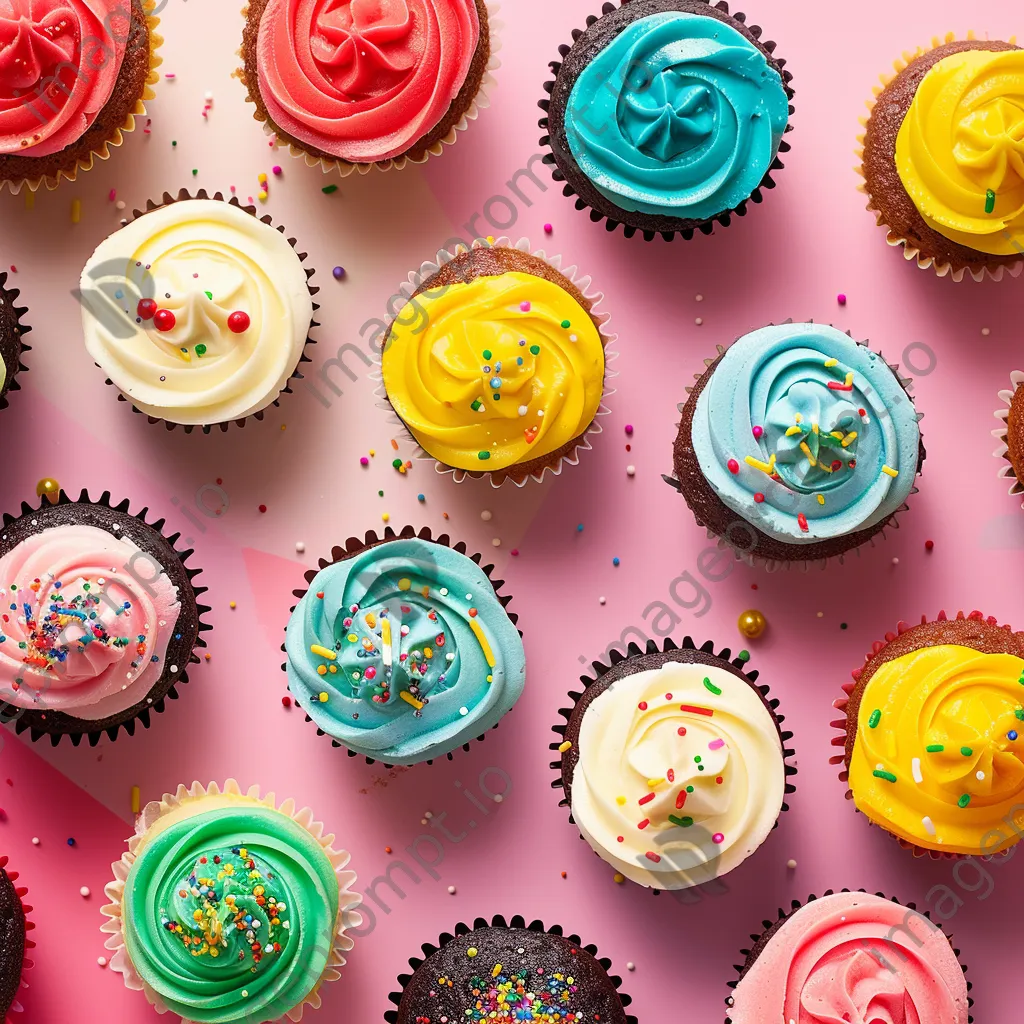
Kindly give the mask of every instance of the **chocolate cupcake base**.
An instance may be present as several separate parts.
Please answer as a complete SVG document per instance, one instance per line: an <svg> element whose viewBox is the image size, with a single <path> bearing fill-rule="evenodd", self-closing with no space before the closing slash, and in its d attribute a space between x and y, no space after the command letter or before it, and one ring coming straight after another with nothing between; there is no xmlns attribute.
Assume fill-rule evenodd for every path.
<svg viewBox="0 0 1024 1024"><path fill-rule="evenodd" d="M622 226L625 237L631 238L639 231L647 242L659 236L670 242L677 234L689 241L696 233L710 235L716 226L729 227L734 217L745 217L750 203L757 205L763 201L763 192L776 187L771 173L783 169L784 165L777 155L751 196L733 209L707 219L698 220L626 211L602 194L580 168L572 154L565 130L565 115L572 89L578 77L594 56L635 19L634 14L640 7L639 17L666 12L681 12L714 18L736 30L763 54L768 63L780 76L790 102L789 115L794 114L792 76L785 68L786 61L774 56L777 43L761 40L763 30L758 26L747 26L745 13L730 14L726 0L712 4L710 0L622 0L620 7L610 2L603 3L601 16L588 16L585 30L577 29L572 32L573 43L559 45L561 60L548 63L554 78L543 85L550 98L538 102L545 115L537 124L545 133L540 139L540 145L548 150L542 161L552 167L552 179L563 184L563 196L574 197L576 210L589 210L590 219L596 223L603 220L609 233ZM785 154L792 147L783 139L778 151ZM792 124L787 124L786 133L792 130Z"/></svg>
<svg viewBox="0 0 1024 1024"><path fill-rule="evenodd" d="M1004 406L993 413L1004 425L991 432L1001 444L992 455L1004 462L997 475L1010 483L1008 494L1017 497L1024 493L1024 408L1024 371L1016 370L1010 374L1011 388L999 392L999 398Z"/></svg>
<svg viewBox="0 0 1024 1024"><path fill-rule="evenodd" d="M26 916L34 909L23 902L28 893L27 887L15 885L19 878L18 871L7 871L8 856L0 856L0 1021L9 1020L7 1013L23 1010L17 998L20 988L27 987L23 974L34 965L26 953L36 945L27 935L36 927Z"/></svg>
<svg viewBox="0 0 1024 1024"><path fill-rule="evenodd" d="M4 379L0 389L0 409L8 408L8 393L21 389L17 376L28 371L23 360L24 353L31 351L31 347L24 342L24 336L33 329L23 321L29 309L16 305L21 294L19 289L7 287L9 273L0 271L0 359L3 363Z"/></svg>
<svg viewBox="0 0 1024 1024"><path fill-rule="evenodd" d="M113 506L109 491L92 500L85 489L76 500L61 490L54 501L45 496L37 508L23 502L18 517L5 513L0 538L0 558L19 544L49 528L64 526L92 526L117 537L128 533L135 545L158 564L177 590L180 609L175 630L167 647L165 671L143 700L115 715L99 720L80 719L61 711L24 709L0 700L0 723L13 722L18 735L28 731L33 742L47 736L55 747L66 735L76 747L85 737L93 747L105 733L113 742L121 729L133 736L137 723L149 729L152 713L164 712L167 700L177 700L179 686L188 683L187 664L199 664L198 649L208 646L202 634L213 628L201 618L211 609L196 600L209 589L193 582L202 570L186 566L193 549L177 550L180 532L164 536L165 519L148 520L148 507L132 515L127 498Z"/></svg>

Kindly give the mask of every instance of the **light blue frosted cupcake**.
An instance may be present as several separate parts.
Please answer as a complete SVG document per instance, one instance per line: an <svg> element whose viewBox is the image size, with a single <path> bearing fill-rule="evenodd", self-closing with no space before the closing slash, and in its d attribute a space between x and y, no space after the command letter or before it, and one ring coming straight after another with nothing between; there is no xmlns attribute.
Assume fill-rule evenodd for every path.
<svg viewBox="0 0 1024 1024"><path fill-rule="evenodd" d="M480 556L467 556L465 543L451 545L447 536L432 538L430 531L407 527L398 535L388 527L382 540L372 533L333 549L330 560L321 560L320 570L306 573L309 590L295 593L300 598L287 625L285 649L289 691L319 731L350 752L391 765L412 765L447 755L493 728L518 700L525 684L525 655L515 616L504 609L512 598L498 594L502 583L490 580L492 566L480 567Z"/></svg>
<svg viewBox="0 0 1024 1024"><path fill-rule="evenodd" d="M729 15L726 3L712 6L705 0L624 0L620 8L605 3L603 17L588 19L588 29L574 33L574 45L559 48L563 61L551 63L556 78L545 87L552 97L539 104L548 114L539 124L549 132L540 141L552 149L545 162L556 164L554 179L565 182L565 195L577 195L577 209L589 208L592 221L606 220L608 231L622 224L628 237L640 230L647 239L711 232L715 223L729 225L732 214L744 215L748 201L761 202L763 189L775 187L770 173L783 167L777 156L789 148L782 138L789 129L793 95L784 61L774 57L775 43L761 41L761 28L746 25L744 14Z"/></svg>

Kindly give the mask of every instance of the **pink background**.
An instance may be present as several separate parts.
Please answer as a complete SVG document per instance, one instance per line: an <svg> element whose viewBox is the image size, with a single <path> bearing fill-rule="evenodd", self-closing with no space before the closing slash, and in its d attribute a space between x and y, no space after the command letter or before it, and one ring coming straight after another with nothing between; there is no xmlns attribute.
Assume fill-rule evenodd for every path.
<svg viewBox="0 0 1024 1024"><path fill-rule="evenodd" d="M14 512L43 476L149 506L194 541L212 609L211 658L150 730L90 750L8 739L0 755L0 846L30 889L38 946L25 1002L27 1022L93 1019L140 1024L157 1016L117 975L99 968L101 890L131 828L130 786L151 800L180 782L238 779L308 803L351 852L361 889L415 842L428 809L468 837L445 845L439 880L395 874L407 892L359 943L315 1020L379 1021L407 957L461 919L514 912L573 929L613 958L640 1020L719 1020L739 947L781 905L829 887L870 887L942 911L971 969L980 1022L1019 1016L1014 958L1024 901L1014 862L960 866L916 862L853 813L829 764L833 697L871 643L903 618L976 607L1020 626L1019 576L1024 539L1020 509L996 475L993 408L1019 358L1022 281L953 284L904 263L866 213L852 168L857 122L873 84L898 54L950 29L1006 38L1021 27L1010 0L987 0L965 25L963 4L947 0L750 3L796 77L793 148L775 191L743 221L690 243L628 241L579 215L536 163L546 190L525 181L512 235L526 235L592 274L620 335L617 391L598 446L562 477L518 492L453 482L421 464L402 477L391 468L393 428L376 406L364 364L349 351L354 381L335 368L329 409L303 390L246 430L206 436L152 428L116 399L84 352L73 288L91 249L119 223L109 190L132 205L191 184L255 195L257 174L283 164L265 209L298 237L324 291L313 374L372 317L381 317L398 282L483 207L538 149L537 102L557 47L598 5L595 0L518 0L506 7L495 101L455 148L424 168L345 179L332 197L319 191L330 179L269 148L232 73L242 23L234 3L170 1L164 15L165 61L149 137L137 132L110 162L26 210L21 197L0 196L0 265L12 264L32 315L30 370L3 418L3 509ZM660 474L670 471L677 402L704 358L745 331L785 317L831 321L882 348L891 361L916 342L916 392L929 453L921 491L899 530L844 566L771 576L742 567L707 587L708 604L678 614L673 633L741 648L735 619L748 606L764 610L771 628L749 649L793 727L800 771L790 813L757 856L725 880L730 892L686 905L613 880L580 839L550 786L550 727L584 665L629 626L653 622L674 578L696 568L709 543ZM527 693L498 731L453 761L392 774L343 755L282 703L281 634L301 571L339 539L380 526L383 511L392 521L446 529L494 558L522 619L530 667ZM511 792L485 818L463 795L491 767L511 776ZM199 513L194 495L220 477L230 504L218 521ZM82 198L82 223L70 225L73 198ZM200 116L207 89L215 96L208 122ZM367 470L357 462L371 447L378 453ZM350 272L342 284L330 277L337 263Z"/></svg>

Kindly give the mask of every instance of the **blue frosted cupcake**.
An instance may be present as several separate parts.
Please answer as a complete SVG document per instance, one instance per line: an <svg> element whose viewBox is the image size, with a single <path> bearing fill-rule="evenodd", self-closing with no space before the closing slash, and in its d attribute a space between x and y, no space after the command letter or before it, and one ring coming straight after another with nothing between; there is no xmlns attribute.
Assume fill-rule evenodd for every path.
<svg viewBox="0 0 1024 1024"><path fill-rule="evenodd" d="M496 726L521 696L525 681L525 653L514 615L504 610L512 598L498 594L503 582L490 580L491 566L480 567L481 555L467 556L465 543L451 545L448 536L432 537L430 531L406 527L399 535L388 527L382 540L371 532L362 540L350 539L305 576L310 589L294 593L299 599L287 626L285 648L289 691L319 731L350 752L391 765L413 765L447 755Z"/></svg>
<svg viewBox="0 0 1024 1024"><path fill-rule="evenodd" d="M777 156L789 148L782 138L789 129L793 94L784 62L774 56L775 43L761 41L762 29L746 25L744 14L729 15L726 2L712 6L705 0L623 0L621 8L606 2L601 18L589 17L586 31L573 31L574 45L560 47L561 62L551 62L555 78L545 86L551 97L540 104L547 114L540 122L556 180L565 181L564 195L575 195L577 209L589 208L592 221L605 220L608 231L622 224L628 237L640 230L649 241L659 234L670 240L677 233L688 239L697 231L710 235L716 222L727 227L733 214L745 215L748 201L761 202L763 189L775 187L771 174L783 166Z"/></svg>

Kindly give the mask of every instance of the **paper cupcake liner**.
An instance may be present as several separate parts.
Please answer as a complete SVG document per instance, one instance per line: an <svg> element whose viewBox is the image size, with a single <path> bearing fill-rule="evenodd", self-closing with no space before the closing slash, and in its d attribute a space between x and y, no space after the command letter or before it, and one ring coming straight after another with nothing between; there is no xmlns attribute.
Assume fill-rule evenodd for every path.
<svg viewBox="0 0 1024 1024"><path fill-rule="evenodd" d="M490 55L477 92L467 109L444 138L434 143L419 156L402 155L373 163L353 163L342 158L313 155L296 143L279 139L277 128L257 111L252 116L260 123L264 132L280 148L285 146L291 157L300 159L310 168L320 168L324 176L336 173L344 179L355 173L364 175L376 170L385 172L392 170L400 171L410 164L425 164L430 157L441 156L446 147L454 145L460 133L467 130L471 122L478 118L480 111L490 106L489 92L498 84L492 74L502 65L497 55L501 48L500 35L505 26L497 17L501 7L493 0L485 0L487 16ZM244 66L234 73L247 88L246 102L254 104L252 90L246 81ZM249 9L247 4L242 10L242 16L247 19ZM237 56L243 57L241 49Z"/></svg>
<svg viewBox="0 0 1024 1024"><path fill-rule="evenodd" d="M857 723L849 721L847 711L851 696L856 688L863 673L863 667L859 667L851 672L851 681L842 685L844 696L835 700L832 707L843 714L829 724L841 734L832 738L831 745L843 751L829 758L829 764L839 767L838 778L846 787L844 798L852 803L854 795L848 784L849 776L845 751L850 726L856 731ZM915 858L928 857L933 860L943 860L948 861L968 859L968 855L944 851L921 848L895 835L881 825L876 824L866 815L862 815L870 826L879 828L897 842L901 848L913 854ZM901 620L897 625L895 632L887 632L882 641L874 641L871 649L865 656L865 664L913 625ZM961 611L956 612L955 620L968 620L984 622L988 625L1010 631L1010 626L1001 626L996 618L975 610L966 615ZM925 625L934 621L941 622L949 620L945 611L940 610L933 620L922 614L920 624ZM1005 856L1011 847L1006 851L1001 851L999 855ZM862 814L854 805L856 814Z"/></svg>
<svg viewBox="0 0 1024 1024"><path fill-rule="evenodd" d="M18 989L25 989L29 987L25 974L35 965L29 956L29 951L37 945L28 935L37 926L28 918L34 908L24 902L29 890L24 886L15 886L15 892L21 902L23 912L25 916L25 952L22 967L22 975L19 982ZM18 1019L15 1015L23 1012L24 1008L16 997L9 1007L2 1024L18 1024ZM19 871L7 871L7 877L13 884L19 879ZM10 859L5 855L0 855L0 869L5 869Z"/></svg>
<svg viewBox="0 0 1024 1024"><path fill-rule="evenodd" d="M495 594L513 625L517 626L518 614L507 610L513 595L500 593L505 581L492 579L494 564L482 565L483 556L479 553L469 554L466 543L461 541L453 543L447 533L434 537L431 530L425 526L418 531L412 525L406 525L399 533L389 526L385 528L384 535L379 537L375 531L367 531L363 539L349 537L343 545L334 545L328 558L319 558L317 568L305 570L304 576L306 583L310 584L322 569L351 557L365 550L393 540L417 538L449 548L469 558L479 566L488 578ZM335 748L344 749L350 758L363 756L367 765L381 763L387 770L396 766L358 753L332 737L328 737ZM472 742L482 743L486 738L486 732L473 740L460 745L462 750L469 752ZM297 602L308 592L308 586L292 591ZM447 760L453 760L456 748L445 755ZM296 707L303 710L294 694L292 699ZM318 736L327 736L324 730L316 727ZM281 664L281 670L287 673L287 660ZM297 603L289 607L289 617L295 610ZM306 722L313 722L312 718L303 711ZM432 765L435 759L417 763ZM286 654L286 644L282 643L280 649ZM500 721L491 728L498 729ZM523 632L517 629L521 638Z"/></svg>
<svg viewBox="0 0 1024 1024"><path fill-rule="evenodd" d="M796 753L788 744L793 740L793 733L782 728L787 717L778 713L779 699L770 696L770 688L766 685L757 685L758 670L746 670L748 659L733 658L731 649L726 647L716 654L714 642L709 639L698 648L693 639L687 634L679 644L667 637L660 648L656 640L648 640L644 650L635 642L630 642L624 653L618 648L611 648L607 665L600 661L592 661L592 674L580 676L582 690L568 692L573 707L558 709L558 715L565 720L553 726L552 730L558 738L548 746L559 757L548 765L557 774L551 783L552 789L563 791L558 807L569 808L568 815L569 822L575 825L569 800L565 793L562 777L563 760L567 757L578 759L579 754L575 747L565 751L561 750L574 708L590 688L598 684L611 669L622 662L643 656L680 651L698 651L731 665L740 671L745 681L758 692L776 724L782 744L785 780L784 799L779 817L773 826L773 831L779 827L782 814L790 809L786 798L796 792L796 787L790 780L798 774L797 765L789 763ZM646 886L653 895L658 895L664 890ZM586 843L581 831L579 838Z"/></svg>
<svg viewBox="0 0 1024 1024"><path fill-rule="evenodd" d="M24 342L24 336L33 329L23 321L28 311L27 307L16 305L20 295L20 289L14 288L6 288L9 274L5 271L0 273L0 300L10 304L18 324L21 337L20 342L20 351L15 374L8 374L7 387L0 395L0 410L8 407L8 394L21 389L18 376L29 371L24 362L24 356L26 352L31 351L31 347Z"/></svg>
<svg viewBox="0 0 1024 1024"><path fill-rule="evenodd" d="M101 145L77 160L74 167L66 170L60 169L52 175L16 180L0 179L0 194L6 186L15 196L26 186L32 193L43 187L50 191L56 190L63 179L73 183L80 174L91 170L97 160L106 161L111 155L110 149L122 146L125 134L135 131L137 118L146 116L146 102L154 99L156 94L153 87L161 78L157 69L164 62L158 51L165 40L156 32L161 20L156 16L157 0L141 0L149 31L150 69L142 95L122 125Z"/></svg>
<svg viewBox="0 0 1024 1024"><path fill-rule="evenodd" d="M130 404L133 412L146 418L148 424L161 424L169 431L181 428L186 435L197 429L208 435L215 427L226 433L232 426L243 428L251 418L262 422L268 410L279 407L281 395L292 394L291 380L302 380L304 376L300 371L301 364L311 362L306 350L317 342L308 334L297 364L285 386L275 399L263 408L243 418L202 425L177 423L160 417L154 417L139 409L117 386L108 376L104 382L117 390L118 401ZM243 206L236 195L227 200L219 190L211 197L206 189L199 189L193 197L189 190L182 188L175 197L165 191L160 202L147 199L146 210L133 210L132 221L176 202L196 199L218 202L226 202L259 220L263 224L273 227L273 218L269 215L259 216L254 205ZM308 253L298 252L296 238L287 238L288 243L304 265ZM310 296L315 297L320 291L319 286L307 284ZM315 275L315 269L303 267L307 282ZM319 322L312 318L309 328L310 332L321 326ZM321 306L314 299L312 304L314 317ZM277 225L276 230L284 236L285 230L283 225ZM100 364L93 364L102 370Z"/></svg>
<svg viewBox="0 0 1024 1024"><path fill-rule="evenodd" d="M399 286L398 292L408 300L430 278L459 254L481 248L503 248L516 249L544 261L574 285L591 305L590 316L596 319L604 350L605 366L604 387L601 403L593 419L584 432L574 439L575 448L540 468L525 474L517 474L514 465L501 470L479 471L454 468L439 461L422 448L390 403L383 380L382 364L367 375L376 384L375 393L378 407L388 412L390 421L414 448L414 458L433 463L438 474L451 474L454 483L461 483L468 479L487 479L495 489L509 481L521 488L531 480L542 483L546 475L559 476L565 466L577 466L581 453L592 449L591 439L604 431L598 419L610 413L605 401L616 392L607 382L619 374L609 366L619 356L614 347L618 336L607 329L611 314L598 310L605 293L591 290L592 278L580 275L577 266L563 267L561 255L548 257L544 250L532 250L529 241L523 238L516 242L503 235L497 239L476 239L470 247L458 246L455 252L439 250L434 261L426 261Z"/></svg>
<svg viewBox="0 0 1024 1024"><path fill-rule="evenodd" d="M334 849L334 834L324 834L324 827L309 808L297 809L294 799L288 798L278 805L273 791L261 798L259 787L253 786L243 792L233 778L220 787L215 782L206 787L195 781L190 788L180 784L175 793L165 793L161 800L147 803L136 822L135 833L128 841L128 850L111 867L115 879L105 885L104 892L110 902L100 909L106 919L99 930L109 936L103 945L114 953L109 960L110 969L123 975L125 986L131 991L142 991L151 1005L161 1014L169 1011L161 998L138 974L128 955L123 930L123 899L126 882L145 834L159 820L170 813L185 817L202 811L201 802L209 800L231 802L238 800L259 804L291 818L320 844L334 869L340 891L339 908L332 947L326 968L308 995L285 1015L292 1023L301 1020L305 1008L318 1009L321 1004L320 988L324 983L337 980L354 942L346 930L361 926L362 918L356 909L362 898L349 887L357 880L355 872L346 869L351 857L348 851ZM194 1024L184 1017L181 1024Z"/></svg>
<svg viewBox="0 0 1024 1024"><path fill-rule="evenodd" d="M759 204L764 200L763 192L777 187L771 172L782 170L785 166L777 155L759 184L755 187L750 196L732 209L685 227L666 231L655 229L646 230L626 224L595 209L578 194L558 165L551 143L550 99L542 99L537 104L545 114L537 123L544 132L538 143L547 150L542 161L552 167L552 179L563 184L563 195L569 198L574 197L576 210L588 210L591 222L598 223L604 220L606 231L613 232L622 225L625 238L631 238L639 232L646 242L652 241L660 235L665 241L672 241L677 234L688 242L696 233L711 235L716 225L724 228L729 227L735 217L744 217L748 211L748 203ZM700 0L729 16L744 27L756 45L763 49L782 70L783 85L789 99L789 118L796 112L793 103L795 92L790 84L794 76L785 68L786 60L774 56L777 45L774 41L762 40L763 29L756 25L746 26L747 16L741 12L730 13L727 0ZM552 95L557 77L562 66L561 61L550 61L549 66L552 76L543 86L545 93ZM574 29L571 34L572 43L559 45L558 52L563 59L567 56L575 43L584 33L584 29ZM606 16L633 0L621 0L620 4L604 2L600 16ZM779 154L789 153L791 146L783 138L779 148ZM586 18L587 29L600 19L595 14ZM793 130L793 124L788 122L784 135ZM667 216L666 219L686 220Z"/></svg>
<svg viewBox="0 0 1024 1024"><path fill-rule="evenodd" d="M76 748L86 737L90 746L95 746L104 734L114 742L122 729L130 736L134 735L137 723L148 729L151 723L151 713L163 713L167 700L178 700L178 687L189 682L187 670L182 666L177 673L165 673L138 705L133 718L101 726L59 711L38 711L19 708L0 700L0 725L12 722L18 735L28 730L33 743L47 736L54 747L66 736ZM70 498L62 488L54 502L44 495L36 508L23 501L19 515L3 514L1 533L15 521L54 506L75 505L101 507L139 522L158 535L170 546L180 564L193 596L197 626L195 641L183 664L200 664L199 650L208 646L203 634L213 628L202 616L212 609L197 600L209 589L193 581L203 570L187 565L188 559L195 553L193 548L177 549L182 533L164 534L165 519L160 518L149 521L150 508L144 507L137 513L131 513L128 498L112 505L110 491L105 491L95 500L84 488L78 498ZM39 726L47 719L60 721L60 731L49 731Z"/></svg>
<svg viewBox="0 0 1024 1024"><path fill-rule="evenodd" d="M617 993L624 1008L632 1004L632 997L621 991L622 980L619 976L611 974L612 962L609 958L599 956L598 947L593 944L584 944L577 934L567 934L561 925L545 926L541 920L535 920L527 924L524 917L516 915L507 921L502 915L495 915L492 919L476 918L471 926L459 921L451 933L441 933L436 944L426 943L421 946L423 957L411 957L408 961L412 974L399 974L397 981L400 990L388 994L388 999L397 1008L385 1012L384 1017L387 1024L397 1024L397 1010L405 988L414 974L428 957L438 952L456 937L475 930L489 927L526 929L533 932L550 934L565 938L579 948L584 950L600 964ZM638 1024L637 1018L631 1014L626 1014L626 1024Z"/></svg>
<svg viewBox="0 0 1024 1024"><path fill-rule="evenodd" d="M813 894L803 901L792 900L789 912L779 908L776 921L766 920L762 921L762 932L750 934L754 947L741 949L740 955L744 962L733 966L738 975L737 979L728 981L729 989L735 989L757 958L754 954L754 948L760 943L764 942L776 931L797 911L807 904L817 901L819 897ZM973 1007L974 1001L969 994L973 986L971 981L967 978L968 967L960 961L960 950L954 946L952 934L944 933L964 975L968 994L968 1008ZM915 902L904 903L881 892L875 892L874 895L906 909L914 911L931 921L930 911L918 911ZM733 995L725 999L727 1008L725 1024L733 1024L730 1012L734 1004ZM869 891L862 888L855 890L844 888L837 891L842 893L858 892L867 895ZM837 890L829 889L822 894L822 898L835 895ZM974 1016L968 1014L968 1024L973 1024ZM934 925L942 932L942 925Z"/></svg>
<svg viewBox="0 0 1024 1024"><path fill-rule="evenodd" d="M956 266L951 262L921 252L920 248L889 226L868 190L863 164L863 157L866 127L879 95L893 80L915 60L942 45L957 41L956 33L948 32L944 38L932 37L930 47L919 47L913 52L905 51L893 64L893 72L880 75L881 85L874 87L872 98L865 102L870 114L859 119L865 131L858 135L855 153L859 161L854 170L862 180L856 189L868 197L866 209L875 215L877 226L886 228L886 241L889 246L896 248L902 247L905 260L916 263L921 270L932 269L940 277L948 276L955 282L961 282L967 272L978 283L988 277L995 281L1001 281L1005 273L1016 279L1024 270L1024 255L1014 264L994 264L981 260L975 263ZM973 30L966 34L966 40L973 40L977 38Z"/></svg>
<svg viewBox="0 0 1024 1024"><path fill-rule="evenodd" d="M1024 486L1018 478L1009 455L1008 438L1008 419L1015 392L1024 382L1024 371L1016 370L1010 373L1011 388L1002 390L997 394L1004 407L996 410L993 415L1002 422L1002 426L992 431L992 435L1001 443L993 453L996 458L1004 461L1006 465L1001 465L997 476L1010 482L1008 493L1015 497L1024 494ZM1024 509L1024 500L1020 506Z"/></svg>
<svg viewBox="0 0 1024 1024"><path fill-rule="evenodd" d="M845 564L846 556L854 554L859 557L864 547L875 547L876 541L885 539L886 531L900 529L899 516L910 508L906 501L869 537L840 551L823 557L783 559L765 557L739 547L699 521L697 525L704 528L708 539L716 542L718 548L732 550L736 559L752 567L763 567L768 573L796 568L807 572L812 566L824 570L829 563ZM916 406L913 390L913 379L900 372L899 363L886 363L906 393L908 400ZM716 345L716 356L704 359L705 372L722 357L727 350L725 346ZM926 454L922 436L919 442L919 456L914 479L922 474ZM662 474L662 479L685 497L682 482L673 475ZM852 331L846 330L846 335L867 349L869 342L853 339ZM677 405L677 409L682 416L689 398ZM694 381L700 381L704 373L694 373ZM916 482L908 498L919 492ZM695 386L688 386L684 389L689 397ZM916 412L918 423L923 417L924 413ZM736 519L747 523L739 514L735 514ZM781 323L794 323L792 317ZM820 541L822 546L832 541ZM845 538L832 538L841 542Z"/></svg>

